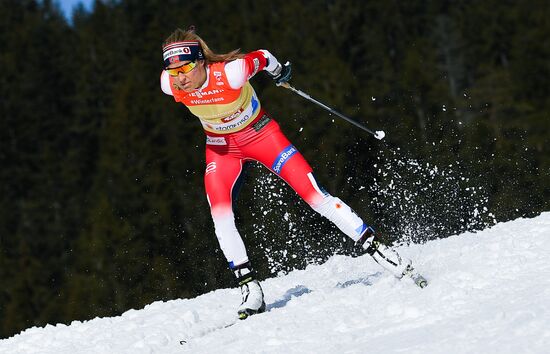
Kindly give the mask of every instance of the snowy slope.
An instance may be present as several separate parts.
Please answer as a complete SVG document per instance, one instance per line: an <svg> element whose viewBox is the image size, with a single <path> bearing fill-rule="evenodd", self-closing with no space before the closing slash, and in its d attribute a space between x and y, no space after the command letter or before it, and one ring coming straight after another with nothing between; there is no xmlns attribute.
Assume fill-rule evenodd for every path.
<svg viewBox="0 0 550 354"><path fill-rule="evenodd" d="M91 321L29 329L11 338L0 341L0 353L40 353L63 354L88 353L397 353L550 353L550 211L532 219L522 219L500 224L482 232L465 234L399 249L401 254L411 257L431 283L426 289L419 289L410 280L399 281L384 271L367 256L357 258L335 256L326 263L263 282L269 311L223 329L226 324L233 323L240 296L238 289L221 289L193 299L154 303L141 310L131 310L118 317L95 319Z"/></svg>

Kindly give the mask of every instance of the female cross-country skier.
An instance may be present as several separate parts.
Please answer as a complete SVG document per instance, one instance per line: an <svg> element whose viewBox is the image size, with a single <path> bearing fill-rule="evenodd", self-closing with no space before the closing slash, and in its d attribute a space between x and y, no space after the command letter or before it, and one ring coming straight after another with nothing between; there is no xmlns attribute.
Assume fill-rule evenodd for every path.
<svg viewBox="0 0 550 354"><path fill-rule="evenodd" d="M313 176L312 169L302 155L280 130L279 125L264 109L249 81L257 72L264 71L279 85L288 82L291 77L291 66L288 62L283 65L267 50L257 50L243 55L237 50L224 54L213 53L192 27L186 31L177 28L163 43L164 68L160 78L162 91L184 105L199 118L206 135L206 166L204 178L207 199L209 203L217 239L241 290L242 302L237 311L240 319L265 311L265 305L263 292L249 261L244 243L236 227L232 207L233 189L247 160L258 161L289 184L311 208L334 223L341 231L363 247L379 264L399 278L405 275L413 277L419 286L425 286L427 282L420 284L416 279L410 260L403 259L393 250L377 241L374 229L368 225L340 199L331 195L320 187Z"/></svg>

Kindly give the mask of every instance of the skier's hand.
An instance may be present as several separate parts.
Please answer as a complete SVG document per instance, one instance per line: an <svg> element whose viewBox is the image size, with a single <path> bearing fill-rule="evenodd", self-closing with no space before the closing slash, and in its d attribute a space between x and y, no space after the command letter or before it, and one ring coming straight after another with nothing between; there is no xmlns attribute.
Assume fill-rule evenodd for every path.
<svg viewBox="0 0 550 354"><path fill-rule="evenodd" d="M279 64L276 69L272 72L268 72L268 75L275 81L277 86L288 82L291 78L291 63L287 61L284 65Z"/></svg>

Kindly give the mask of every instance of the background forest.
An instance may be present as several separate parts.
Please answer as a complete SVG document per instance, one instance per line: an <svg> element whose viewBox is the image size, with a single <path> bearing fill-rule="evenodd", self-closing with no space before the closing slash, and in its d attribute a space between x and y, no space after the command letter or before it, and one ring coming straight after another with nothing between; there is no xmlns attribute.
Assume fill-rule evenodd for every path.
<svg viewBox="0 0 550 354"><path fill-rule="evenodd" d="M134 0L96 1L90 13L80 8L69 23L52 1L0 0L0 336L5 337L31 326L115 315L156 301L196 296L220 287L235 286L215 237L203 186L204 135L196 118L160 90L161 42L177 27L194 26L214 51L269 49L282 61L293 62L293 85L373 129L386 131L386 140L377 140L284 89L278 87L262 72L251 80L263 104L315 169L318 181L333 194L342 198L392 242L423 242L550 209L550 3L546 1L369 1L219 1ZM321 219L284 184L259 165L252 165L236 205L238 223L261 278L322 261L335 253L359 254L332 225Z"/></svg>

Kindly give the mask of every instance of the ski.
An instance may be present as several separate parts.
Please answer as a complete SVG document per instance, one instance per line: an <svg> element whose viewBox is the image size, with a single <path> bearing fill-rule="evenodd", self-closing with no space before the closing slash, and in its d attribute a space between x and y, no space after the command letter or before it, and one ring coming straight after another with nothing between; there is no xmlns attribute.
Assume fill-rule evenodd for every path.
<svg viewBox="0 0 550 354"><path fill-rule="evenodd" d="M184 345L188 344L189 341L196 339L201 338L214 332L228 328L234 325L240 321L236 319L231 322L229 322L219 326L215 326L206 330L202 333L199 335L182 340L179 341L180 345Z"/></svg>

